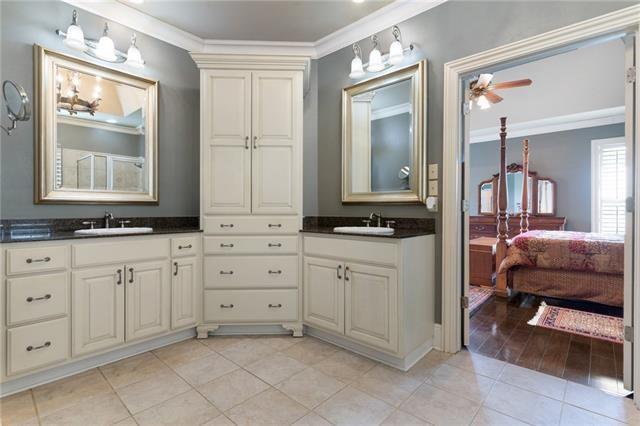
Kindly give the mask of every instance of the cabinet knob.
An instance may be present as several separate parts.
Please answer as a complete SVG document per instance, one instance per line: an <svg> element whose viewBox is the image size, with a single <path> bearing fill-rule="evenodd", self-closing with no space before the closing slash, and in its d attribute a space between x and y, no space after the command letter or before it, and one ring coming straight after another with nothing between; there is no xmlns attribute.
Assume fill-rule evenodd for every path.
<svg viewBox="0 0 640 426"><path fill-rule="evenodd" d="M282 224L268 224L268 227L271 228L281 228L282 226Z"/></svg>
<svg viewBox="0 0 640 426"><path fill-rule="evenodd" d="M234 273L234 271L232 270L226 271L220 270L219 273L221 275L233 275Z"/></svg>
<svg viewBox="0 0 640 426"><path fill-rule="evenodd" d="M234 244L230 243L231 244L226 244L222 243L221 242L220 247L225 248L230 248L234 247Z"/></svg>
<svg viewBox="0 0 640 426"><path fill-rule="evenodd" d="M234 226L234 224L219 224L220 228L233 228Z"/></svg>

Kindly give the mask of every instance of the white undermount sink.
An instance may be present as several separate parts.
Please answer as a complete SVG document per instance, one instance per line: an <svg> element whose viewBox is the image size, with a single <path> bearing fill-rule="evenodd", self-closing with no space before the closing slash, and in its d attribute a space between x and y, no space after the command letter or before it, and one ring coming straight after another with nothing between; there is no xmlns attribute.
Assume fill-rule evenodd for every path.
<svg viewBox="0 0 640 426"><path fill-rule="evenodd" d="M350 226L344 227L335 227L332 231L339 233L359 234L366 235L393 235L395 231L393 228L381 227Z"/></svg>
<svg viewBox="0 0 640 426"><path fill-rule="evenodd" d="M84 229L76 230L74 233L78 235L94 235L98 236L111 235L136 234L143 233L149 233L153 231L153 228L149 227L134 227L124 228L120 227L118 228L106 228Z"/></svg>

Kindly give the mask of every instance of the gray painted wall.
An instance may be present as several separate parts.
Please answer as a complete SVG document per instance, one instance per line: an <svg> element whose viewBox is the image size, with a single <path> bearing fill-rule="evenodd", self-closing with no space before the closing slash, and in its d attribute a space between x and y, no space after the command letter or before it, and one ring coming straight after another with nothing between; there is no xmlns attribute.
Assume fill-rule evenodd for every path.
<svg viewBox="0 0 640 426"><path fill-rule="evenodd" d="M548 177L556 181L558 194L557 201L557 215L567 217L567 230L591 232L591 140L624 136L624 124L611 125L539 135L530 136L530 170L538 172L539 176ZM471 214L477 214L478 207L477 190L478 184L498 172L499 162L499 141L470 144L470 190ZM507 164L514 162L522 164L522 138L507 139Z"/></svg>
<svg viewBox="0 0 640 426"><path fill-rule="evenodd" d="M411 114L404 113L371 121L371 188L373 192L402 190L407 188L407 179L398 179L398 173L403 166L411 166L411 143L410 134L407 130L411 124Z"/></svg>
<svg viewBox="0 0 640 426"><path fill-rule="evenodd" d="M405 42L413 42L419 47L415 59L427 57L428 90L427 109L427 162L441 164L442 154L442 126L443 66L446 62L577 22L635 4L634 2L614 1L569 1L537 2L513 1L509 2L461 1L451 0L433 9L399 24ZM436 262L436 281L440 283L441 269L441 214L428 214L423 206L385 206L341 205L341 89L354 83L348 76L350 64L353 54L350 45L318 60L318 205L320 215L364 216L374 209L387 216L410 217L437 217ZM441 289L438 283L436 293L436 320L441 321ZM368 40L362 40L360 45L366 56L372 46ZM390 31L381 34L385 50L391 39Z"/></svg>
<svg viewBox="0 0 640 426"><path fill-rule="evenodd" d="M159 175L160 205L154 206L33 205L34 134L35 119L23 124L9 138L3 133L1 137L0 164L0 215L3 219L22 218L100 217L106 209L118 216L197 216L199 212L199 71L186 51L142 34L138 34L138 45L147 64L144 70L133 72L159 81ZM73 7L59 1L0 1L1 26L1 79L11 79L24 86L28 94L33 98L33 58L32 47L34 43L88 60L88 56L68 49L54 33L57 28L66 30L71 18ZM98 38L105 20L79 9L79 22L88 37ZM110 21L110 34L118 48L126 51L132 30ZM131 68L124 65L112 66L131 73ZM7 123L3 112L3 123Z"/></svg>

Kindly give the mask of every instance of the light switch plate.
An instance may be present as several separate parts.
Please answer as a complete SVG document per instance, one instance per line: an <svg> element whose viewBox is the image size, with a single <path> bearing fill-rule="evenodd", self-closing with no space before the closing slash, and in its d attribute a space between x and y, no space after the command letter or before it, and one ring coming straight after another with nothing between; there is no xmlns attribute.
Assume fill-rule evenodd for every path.
<svg viewBox="0 0 640 426"><path fill-rule="evenodd" d="M431 196L426 198L426 205L427 211L432 212L438 212L438 198L436 197L431 197Z"/></svg>
<svg viewBox="0 0 640 426"><path fill-rule="evenodd" d="M438 196L438 181L436 180L429 180L428 185L428 195L431 196Z"/></svg>
<svg viewBox="0 0 640 426"><path fill-rule="evenodd" d="M428 167L428 179L431 180L437 180L439 176L438 175L438 164L436 163L432 164L429 164Z"/></svg>

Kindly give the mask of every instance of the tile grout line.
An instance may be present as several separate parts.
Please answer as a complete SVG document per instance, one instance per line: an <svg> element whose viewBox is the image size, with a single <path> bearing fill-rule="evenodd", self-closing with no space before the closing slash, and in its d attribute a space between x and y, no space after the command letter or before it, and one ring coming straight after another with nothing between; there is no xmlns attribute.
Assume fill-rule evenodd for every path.
<svg viewBox="0 0 640 426"><path fill-rule="evenodd" d="M31 388L28 390L31 397L31 398L35 413L36 413L36 420L37 420L39 425L43 424L42 423L40 417L39 411L35 400L35 396L33 390L33 388Z"/></svg>
<svg viewBox="0 0 640 426"><path fill-rule="evenodd" d="M112 391L127 411L129 414L129 418L130 416L137 425L137 421L134 419L133 415L129 409L129 407L127 406L111 383L107 378L103 372L99 367L95 368L97 369L99 373L110 387ZM121 419L124 420L126 419Z"/></svg>

